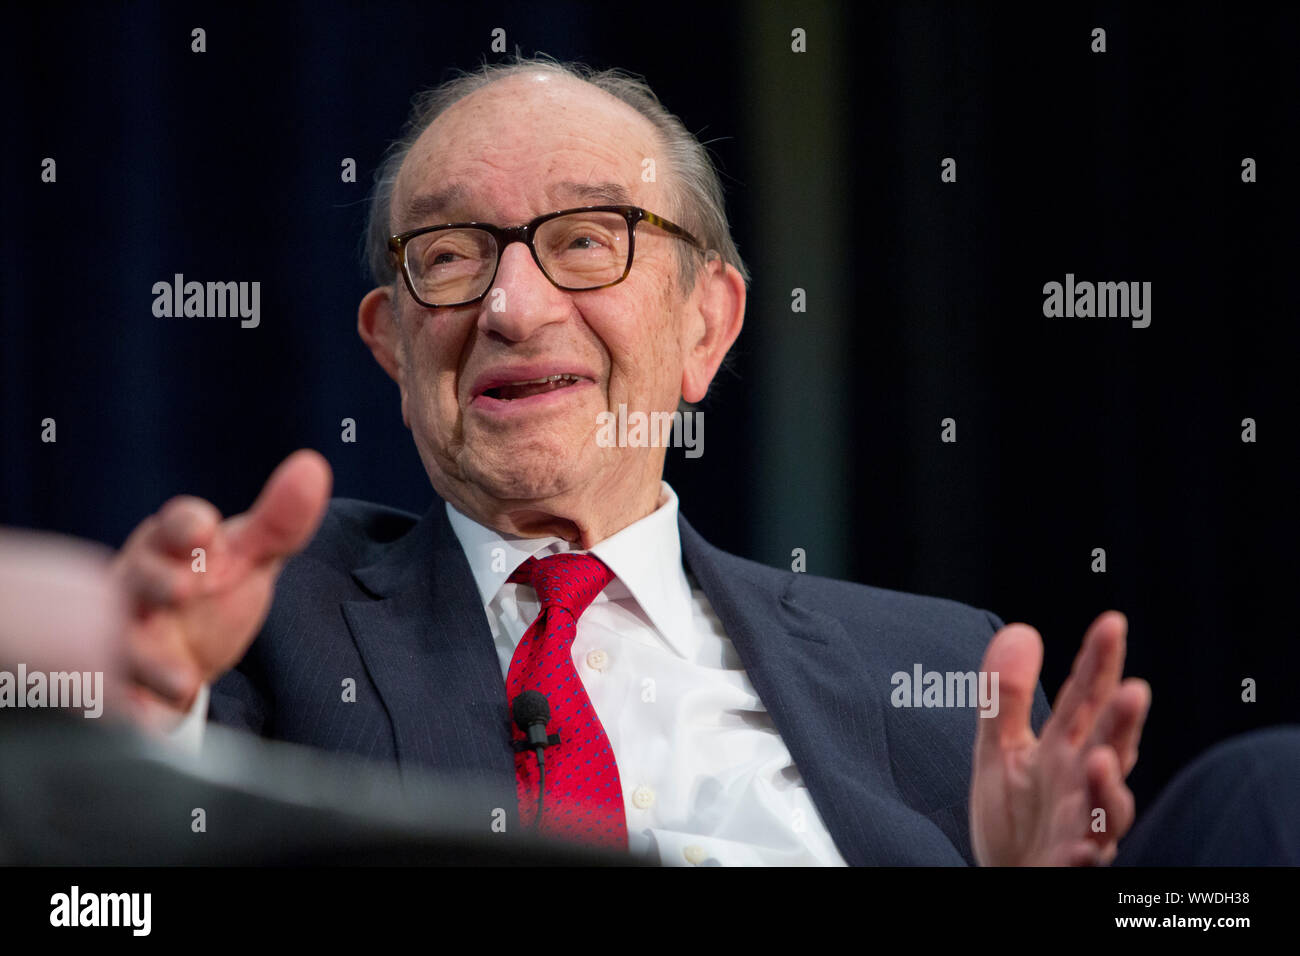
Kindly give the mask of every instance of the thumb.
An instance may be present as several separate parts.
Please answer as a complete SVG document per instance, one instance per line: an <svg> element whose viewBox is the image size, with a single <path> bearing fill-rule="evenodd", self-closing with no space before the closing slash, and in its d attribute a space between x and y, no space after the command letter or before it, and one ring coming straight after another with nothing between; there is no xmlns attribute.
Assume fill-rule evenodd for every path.
<svg viewBox="0 0 1300 956"><path fill-rule="evenodd" d="M323 456L313 450L304 449L291 454L272 473L252 507L247 512L227 522L227 536L230 547L254 564L287 557L302 549L315 533L327 507L332 485L332 471Z"/></svg>
<svg viewBox="0 0 1300 956"><path fill-rule="evenodd" d="M1034 740L1030 721L1034 695L1037 686L1043 658L1043 643L1037 630L1025 624L1010 624L996 633L986 651L981 668L988 675L989 687L997 687L996 716L986 718L982 714L977 720L975 759L977 765L994 757L1003 750L1023 747Z"/></svg>

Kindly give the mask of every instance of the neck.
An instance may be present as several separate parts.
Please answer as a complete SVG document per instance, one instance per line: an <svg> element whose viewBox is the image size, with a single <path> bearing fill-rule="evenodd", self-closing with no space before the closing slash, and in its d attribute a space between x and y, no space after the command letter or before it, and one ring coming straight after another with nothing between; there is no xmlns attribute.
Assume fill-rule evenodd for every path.
<svg viewBox="0 0 1300 956"><path fill-rule="evenodd" d="M557 537L567 541L575 548L585 550L654 512L660 504L660 481L657 476L654 481L645 483L630 494L601 494L596 501L591 495L564 494L542 499L498 499L476 488L457 488L437 489L442 497L471 519L502 534L524 537Z"/></svg>

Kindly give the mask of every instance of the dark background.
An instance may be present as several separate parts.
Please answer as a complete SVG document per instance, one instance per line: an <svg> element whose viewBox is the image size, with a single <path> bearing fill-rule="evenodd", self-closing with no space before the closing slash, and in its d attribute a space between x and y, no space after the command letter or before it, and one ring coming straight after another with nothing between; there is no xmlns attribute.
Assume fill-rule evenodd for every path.
<svg viewBox="0 0 1300 956"><path fill-rule="evenodd" d="M736 239L754 275L744 332L707 402L704 457L670 453L667 475L693 524L719 546L779 567L804 547L810 572L958 599L1037 626L1047 641L1044 687L1054 697L1090 619L1112 606L1130 615L1129 671L1150 679L1155 698L1133 787L1143 807L1177 768L1214 742L1255 727L1300 719L1292 597L1298 568L1295 447L1297 15L1236 3L1149 13L1121 4L1026 10L916 4L335 4L27 4L7 14L0 47L5 92L0 283L0 523L56 530L119 545L134 525L175 493L201 494L228 514L247 507L276 463L296 447L316 447L334 466L335 493L425 511L432 492L398 410L397 391L355 335L355 307L369 285L357 258L371 173L418 90L489 58L492 28L503 27L513 49L639 72L720 160ZM178 272L194 279L262 282L262 326L241 330L238 319L155 319L151 285ZM1080 280L1152 281L1152 326L1134 330L1125 319L1044 319L1042 286L1070 272ZM943 156L957 158L958 183L939 182ZM40 442L41 418L57 419L58 444ZM340 182L341 158L357 159L358 183ZM957 419L957 444L939 442L942 418ZM1091 29L1106 28L1108 53L1090 53ZM808 53L790 52L792 28L808 30ZM1258 160L1258 183L1240 182L1244 156ZM791 288L807 289L808 312L791 313ZM190 52L192 27L207 29L207 53ZM340 442L342 418L357 420L358 443ZM1240 441L1242 418L1258 421L1258 443ZM57 184L39 181L45 156L57 159ZM1244 677L1258 681L1258 703L1240 702ZM1091 572L1092 548L1106 548L1108 572Z"/></svg>

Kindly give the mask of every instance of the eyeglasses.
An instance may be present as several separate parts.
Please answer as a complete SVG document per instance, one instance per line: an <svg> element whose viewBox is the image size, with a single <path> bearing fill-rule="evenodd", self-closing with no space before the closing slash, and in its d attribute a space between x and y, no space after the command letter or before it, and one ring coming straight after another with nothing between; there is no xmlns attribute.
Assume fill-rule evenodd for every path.
<svg viewBox="0 0 1300 956"><path fill-rule="evenodd" d="M616 285L628 276L633 260L636 223L644 221L702 250L702 244L685 229L642 208L628 205L587 206L549 213L518 227L502 227L480 222L455 223L421 228L390 237L387 244L395 266L399 265L408 289L416 301L427 308L464 305L480 301L491 288L505 247L512 242L525 242L542 273L556 286L564 291L587 291Z"/></svg>

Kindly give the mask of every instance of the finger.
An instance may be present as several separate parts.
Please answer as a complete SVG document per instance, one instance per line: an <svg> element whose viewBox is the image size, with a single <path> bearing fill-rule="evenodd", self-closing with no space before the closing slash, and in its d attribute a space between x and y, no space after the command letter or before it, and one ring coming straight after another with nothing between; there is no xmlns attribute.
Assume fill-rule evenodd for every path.
<svg viewBox="0 0 1300 956"><path fill-rule="evenodd" d="M1089 867L1103 865L1109 861L1104 858L1104 849L1093 841L1084 839L1076 841L1065 848L1062 852L1062 864L1071 867Z"/></svg>
<svg viewBox="0 0 1300 956"><path fill-rule="evenodd" d="M220 512L210 503L203 499L187 494L170 499L159 511L144 537L144 542L150 547L172 557L190 559L194 548L208 546L221 520Z"/></svg>
<svg viewBox="0 0 1300 956"><path fill-rule="evenodd" d="M1066 848L1063 854L1065 861L1065 865L1077 867L1093 867L1108 866L1114 859L1118 851L1118 845L1113 843L1102 847L1090 840L1080 840Z"/></svg>
<svg viewBox="0 0 1300 956"><path fill-rule="evenodd" d="M149 691L171 707L182 709L187 708L198 692L202 679L193 662L170 633L145 634L139 639L130 643L127 654L128 675L135 688Z"/></svg>
<svg viewBox="0 0 1300 956"><path fill-rule="evenodd" d="M1113 748L1104 745L1090 749L1086 757L1085 770L1092 820L1104 822L1104 829L1097 829L1095 825L1090 827L1090 838L1100 846L1104 847L1118 842L1128 831L1135 819L1135 800L1129 788L1124 784L1119 758ZM1097 810L1103 811L1103 815L1096 815Z"/></svg>
<svg viewBox="0 0 1300 956"><path fill-rule="evenodd" d="M148 535L152 534L154 526L157 524L158 516L154 514L149 516L137 525L130 533L118 551L117 557L127 554L143 546Z"/></svg>
<svg viewBox="0 0 1300 956"><path fill-rule="evenodd" d="M230 547L255 564L289 556L302 548L312 537L327 507L332 483L332 472L323 455L306 448L289 456L271 475L250 511L227 522L226 527Z"/></svg>
<svg viewBox="0 0 1300 956"><path fill-rule="evenodd" d="M1004 750L1021 748L1034 742L1030 718L1043 657L1042 639L1034 628L1023 624L1013 624L1005 627L995 634L986 651L981 667L982 672L987 673L990 689L996 688L996 715L992 717L979 716L976 722L975 765L982 766L997 760Z"/></svg>
<svg viewBox="0 0 1300 956"><path fill-rule="evenodd" d="M1109 610L1098 617L1086 633L1080 652L1076 656L1071 674L1057 699L1057 708L1044 726L1042 737L1044 745L1051 746L1064 743L1073 748L1080 746L1091 732L1099 713L1115 691L1123 668L1127 622L1123 614Z"/></svg>
<svg viewBox="0 0 1300 956"><path fill-rule="evenodd" d="M184 601L200 587L199 575L194 574L189 561L176 559L145 546L139 546L117 566L117 579L128 596L139 606L146 608L172 606Z"/></svg>
<svg viewBox="0 0 1300 956"><path fill-rule="evenodd" d="M1138 678L1129 678L1123 682L1105 707L1088 741L1089 745L1110 745L1119 756L1122 776L1127 777L1137 760L1138 746L1150 705L1151 691L1147 682Z"/></svg>

